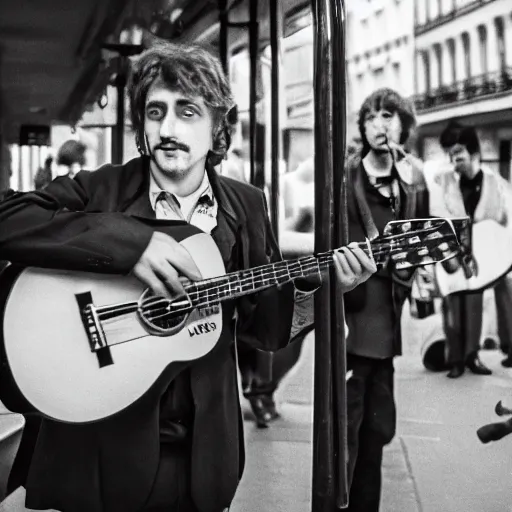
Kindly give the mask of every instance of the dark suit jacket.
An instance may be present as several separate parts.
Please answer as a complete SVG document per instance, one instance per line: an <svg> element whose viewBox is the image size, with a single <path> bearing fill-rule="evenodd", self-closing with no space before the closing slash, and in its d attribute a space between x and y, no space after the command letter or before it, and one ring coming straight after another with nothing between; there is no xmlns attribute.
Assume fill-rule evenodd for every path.
<svg viewBox="0 0 512 512"><path fill-rule="evenodd" d="M80 172L75 179L58 178L43 191L16 195L0 205L0 258L24 265L108 273L128 274L147 246L155 228L166 229L168 223L155 220L148 198L148 161L138 157L122 166L107 165L92 173ZM183 367L173 365L159 377L154 386L135 404L116 416L95 424L72 425L43 420L27 483L27 506L36 509L55 508L64 512L135 512L142 508L151 490L159 459L159 401L169 384ZM244 463L243 434L237 388L232 309L224 308L228 311L219 343L211 353L190 365L191 384L195 413L192 437L191 481L193 498L200 512L217 512L230 505L242 473ZM214 170L207 170L221 211L232 227L243 268L253 267L281 259L279 250L270 228L263 193L254 187L216 175ZM276 350L288 344L293 304L293 286L287 285L279 289L271 289L239 301L239 325L245 340L263 350Z"/></svg>
<svg viewBox="0 0 512 512"><path fill-rule="evenodd" d="M362 174L364 169L359 158L354 158L347 164L347 202L349 233L349 240L354 241L362 241L366 237L372 239L372 222L362 211L365 207L364 203L366 199ZM400 219L423 218L429 217L429 198L428 191L422 171L414 164L409 170L409 178L407 182L400 178L399 182L401 190L401 195L404 199L399 215ZM401 355L401 329L400 320L402 307L404 302L410 294L410 290L413 272L408 280L392 272L392 288L391 293L395 315L395 342L394 351L395 355ZM367 281L343 296L347 317L352 312L360 311L365 308L368 286ZM366 208L370 209L366 202Z"/></svg>

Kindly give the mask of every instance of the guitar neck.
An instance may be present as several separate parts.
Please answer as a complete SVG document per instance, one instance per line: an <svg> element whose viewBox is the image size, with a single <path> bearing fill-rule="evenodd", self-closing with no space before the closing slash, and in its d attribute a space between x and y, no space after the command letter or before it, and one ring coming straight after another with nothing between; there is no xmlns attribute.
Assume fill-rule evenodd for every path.
<svg viewBox="0 0 512 512"><path fill-rule="evenodd" d="M271 287L285 284L300 278L304 278L315 275L320 276L326 272L333 263L333 250L292 260L283 261L227 274L222 276L192 283L185 288L195 307L205 306L226 300L233 299L260 291ZM389 251L383 250L381 242L377 241L370 246L365 241L357 244L369 256L372 252L377 268L382 267Z"/></svg>

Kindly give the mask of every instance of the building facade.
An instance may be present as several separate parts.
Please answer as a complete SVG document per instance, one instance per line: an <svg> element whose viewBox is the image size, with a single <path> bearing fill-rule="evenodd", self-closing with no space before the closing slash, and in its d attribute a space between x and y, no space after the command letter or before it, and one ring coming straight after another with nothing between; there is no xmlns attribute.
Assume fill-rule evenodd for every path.
<svg viewBox="0 0 512 512"><path fill-rule="evenodd" d="M364 99L377 88L386 86L394 89L402 95L408 97L414 95L414 2L410 0L350 0L346 1L347 15L346 57L347 61L348 99L347 112L349 119L348 141L358 133L354 122L357 113Z"/></svg>
<svg viewBox="0 0 512 512"><path fill-rule="evenodd" d="M426 161L443 157L438 141L439 135L450 119L459 118L461 122L475 126L480 136L483 162L510 179L512 123L512 4L507 0L415 0L415 94L414 98L418 116L418 151Z"/></svg>

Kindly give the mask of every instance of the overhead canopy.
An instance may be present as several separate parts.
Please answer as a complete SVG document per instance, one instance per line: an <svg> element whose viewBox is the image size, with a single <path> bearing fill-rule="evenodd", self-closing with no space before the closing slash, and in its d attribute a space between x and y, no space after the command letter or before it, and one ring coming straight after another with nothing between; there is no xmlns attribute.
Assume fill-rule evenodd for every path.
<svg viewBox="0 0 512 512"><path fill-rule="evenodd" d="M101 45L122 25L127 7L133 0L40 0L14 0L0 2L0 117L4 141L17 143L20 124L49 124L57 121L73 124L79 118L90 95L98 87L104 86L108 77L101 56Z"/></svg>
<svg viewBox="0 0 512 512"><path fill-rule="evenodd" d="M67 0L13 0L0 2L0 131L5 142L18 143L21 124L48 125L54 123L75 124L89 104L93 103L103 91L116 70L112 54L108 55L101 48L106 41L118 41L120 30L136 23L160 37L185 40L201 40L214 44L218 31L218 19L217 0ZM240 21L248 18L247 1L230 0L228 5L232 13L232 21ZM310 3L303 0L283 0L283 10L287 13ZM268 1L258 1L260 17L267 18ZM268 32L268 23L264 20L260 25L262 40ZM240 39L242 30L233 29Z"/></svg>

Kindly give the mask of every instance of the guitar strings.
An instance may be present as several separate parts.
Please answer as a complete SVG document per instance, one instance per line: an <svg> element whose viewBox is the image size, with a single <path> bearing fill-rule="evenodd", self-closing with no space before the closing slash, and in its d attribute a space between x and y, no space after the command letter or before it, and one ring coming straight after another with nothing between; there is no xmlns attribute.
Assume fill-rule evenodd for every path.
<svg viewBox="0 0 512 512"><path fill-rule="evenodd" d="M211 288L190 293L191 301L191 305L180 308L174 308L172 312L167 311L168 302L164 299L157 300L148 307L143 307L147 320L157 320L165 317L170 314L177 315L188 312L193 307L206 307L217 304L223 300L230 298L235 298L238 294L234 293L230 286L231 283L227 282L212 290ZM259 290L275 285L271 282L266 286L260 286ZM195 298L204 299L203 301L198 300L194 301ZM242 288L239 294L243 294L244 290ZM251 278L251 282L247 281L248 284L253 284ZM213 292L210 297L211 290Z"/></svg>
<svg viewBox="0 0 512 512"><path fill-rule="evenodd" d="M252 285L251 292L257 282L267 280L271 281L266 285L257 287L261 289L278 284L283 284L303 276L303 272L317 271L322 264L329 266L332 262L333 250L313 256L309 256L293 261L283 261L272 264L272 270L261 271L257 275L258 267L208 279L194 283L185 288L192 303L182 308L175 309L171 312L166 310L170 302L167 298L157 297L145 302L143 307L141 308L149 320L156 319L189 311L191 307L207 307L229 298L234 298L250 290L244 289L244 285L248 284ZM99 317L104 318L115 313L121 314L133 312L135 302L113 306L106 306L97 308ZM378 266L383 262L377 259L389 254L389 242L375 240L373 243L374 247L372 252ZM357 245L368 253L366 242L361 242ZM239 292L232 293L231 284L238 284ZM442 242L446 235L436 238L436 243ZM286 281L279 283L279 277L287 277ZM206 302L199 301L206 293ZM275 272L283 272L283 276L277 276ZM269 265L262 265L260 269L266 269ZM150 316L149 312L158 314L157 316ZM401 249L400 243L394 249ZM299 275L291 276L295 272L299 272ZM165 313L158 315L164 308ZM229 280L235 277L235 282ZM228 296L221 296L227 292ZM250 275L243 276L244 272ZM411 232L406 235L410 236Z"/></svg>

